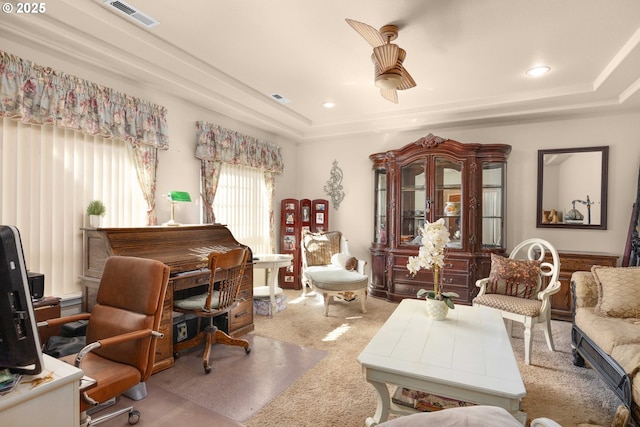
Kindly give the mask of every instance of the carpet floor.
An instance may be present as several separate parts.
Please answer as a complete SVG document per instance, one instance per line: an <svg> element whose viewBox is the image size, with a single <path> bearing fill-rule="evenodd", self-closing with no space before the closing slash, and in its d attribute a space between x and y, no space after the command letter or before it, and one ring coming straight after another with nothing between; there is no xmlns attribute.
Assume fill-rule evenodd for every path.
<svg viewBox="0 0 640 427"><path fill-rule="evenodd" d="M372 386L364 380L357 356L393 311L397 304L374 298L367 298L367 314L361 314L359 301L337 301L331 304L328 317L324 317L321 303L312 296L300 299L300 291L287 291L287 309L272 318L257 318L255 334L328 351L329 355L245 423L249 427L304 426L308 425L361 427L366 418L375 414L377 396ZM552 321L552 330L556 351L548 351L540 324L533 331L532 365L524 364L523 326L514 324L511 342L527 393L522 402L522 410L528 414L528 420L545 416L566 427L586 425L610 426L619 402L615 396L598 377L594 370L573 366L570 339L571 322Z"/></svg>
<svg viewBox="0 0 640 427"><path fill-rule="evenodd" d="M359 301L336 301L331 304L328 317L324 317L322 305L312 293L301 299L300 291L287 290L287 308L273 317L254 316L255 331L244 337L252 341L252 352L247 357L240 348L216 346L213 351L213 372L207 376L203 374L199 350L186 353L177 360L175 368L153 375L148 383L149 397L133 404L143 412L139 426L188 426L195 425L225 427L300 427L304 426L337 427L360 427L376 410L376 394L372 386L364 380L357 357L397 305L374 297L367 300L367 314L361 313ZM575 367L572 363L569 322L552 321L552 328L556 351L552 352L547 349L541 326L534 329L534 346L531 365L524 365L523 327L514 324L514 336L511 341L527 393L522 402L522 410L528 414L528 420L546 416L565 427L591 425L610 426L619 402L592 369ZM106 427L127 425L125 416L103 423ZM290 359L294 354L308 360L304 362ZM118 405L132 404L129 399L122 398Z"/></svg>

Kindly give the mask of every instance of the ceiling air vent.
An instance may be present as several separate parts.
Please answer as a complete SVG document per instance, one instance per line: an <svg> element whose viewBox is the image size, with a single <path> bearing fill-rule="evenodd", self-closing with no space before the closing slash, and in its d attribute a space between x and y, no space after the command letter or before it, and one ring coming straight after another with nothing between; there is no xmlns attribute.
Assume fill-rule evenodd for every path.
<svg viewBox="0 0 640 427"><path fill-rule="evenodd" d="M287 104L291 102L290 100L281 95L277 93L273 93L275 94L271 94L271 97L277 101L283 104Z"/></svg>
<svg viewBox="0 0 640 427"><path fill-rule="evenodd" d="M138 10L131 5L123 1L104 0L104 3L119 11L119 12L136 21L146 27L149 28L159 24L159 22L148 15Z"/></svg>

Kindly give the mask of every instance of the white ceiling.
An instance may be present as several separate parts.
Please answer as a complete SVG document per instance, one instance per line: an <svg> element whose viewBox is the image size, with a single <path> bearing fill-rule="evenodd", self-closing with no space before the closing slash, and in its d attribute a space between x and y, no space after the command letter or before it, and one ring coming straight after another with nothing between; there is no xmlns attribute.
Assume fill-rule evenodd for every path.
<svg viewBox="0 0 640 427"><path fill-rule="evenodd" d="M103 4L102 0L47 0L45 14L33 15L1 14L2 37L36 48L46 46L51 52L83 67L103 69L136 83L164 91L262 129L302 143L332 136L409 130L431 126L456 125L478 121L517 120L539 116L640 108L640 1L634 0L165 0L124 0L161 23L149 30ZM396 43L408 52L404 65L417 83L417 88L399 92L399 104L393 104L381 97L373 82L372 47L344 21L348 17L378 28L391 22L401 28ZM525 70L540 63L552 67L551 72L540 78L526 77ZM274 92L292 101L285 106L271 99ZM332 110L321 107L325 100L338 104Z"/></svg>

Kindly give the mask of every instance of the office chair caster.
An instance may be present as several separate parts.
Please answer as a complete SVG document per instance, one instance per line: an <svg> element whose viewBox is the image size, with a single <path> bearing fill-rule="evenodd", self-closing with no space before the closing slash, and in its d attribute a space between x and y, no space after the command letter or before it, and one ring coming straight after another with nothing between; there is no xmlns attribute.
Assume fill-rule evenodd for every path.
<svg viewBox="0 0 640 427"><path fill-rule="evenodd" d="M134 425L138 423L140 418L140 412L137 410L133 410L129 412L128 417L128 422L130 425Z"/></svg>

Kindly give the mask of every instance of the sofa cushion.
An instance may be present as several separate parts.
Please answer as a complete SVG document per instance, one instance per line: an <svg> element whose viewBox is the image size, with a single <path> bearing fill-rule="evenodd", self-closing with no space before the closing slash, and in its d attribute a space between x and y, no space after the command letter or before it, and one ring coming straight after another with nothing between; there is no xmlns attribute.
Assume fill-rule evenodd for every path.
<svg viewBox="0 0 640 427"><path fill-rule="evenodd" d="M628 318L619 318L607 316L604 317L595 313L594 307L575 308L575 324L599 347L607 354L612 355L613 350L618 346L632 344L636 344L640 345L640 334L637 332L640 325L636 319Z"/></svg>
<svg viewBox="0 0 640 427"><path fill-rule="evenodd" d="M487 284L486 293L507 295L521 298L532 299L538 298L536 294L540 278L540 266L541 262L537 260L523 260L507 258L491 253L491 268L489 278L489 283Z"/></svg>
<svg viewBox="0 0 640 427"><path fill-rule="evenodd" d="M598 294L596 281L592 273L588 271L576 271L572 273L571 280L575 285L574 293L576 300L576 307L595 307L598 301Z"/></svg>
<svg viewBox="0 0 640 427"><path fill-rule="evenodd" d="M306 276L310 279L316 288L326 291L354 291L367 288L368 282L368 276L354 271L347 271L341 268L336 269L326 269L318 271L305 272Z"/></svg>
<svg viewBox="0 0 640 427"><path fill-rule="evenodd" d="M319 233L305 232L303 235L303 242L307 264L307 266L330 265L332 255L340 252L340 247L341 233L337 231Z"/></svg>
<svg viewBox="0 0 640 427"><path fill-rule="evenodd" d="M591 270L596 281L598 292L598 302L595 308L595 312L602 316L606 316L622 318L640 318L640 267L613 267L593 266Z"/></svg>

